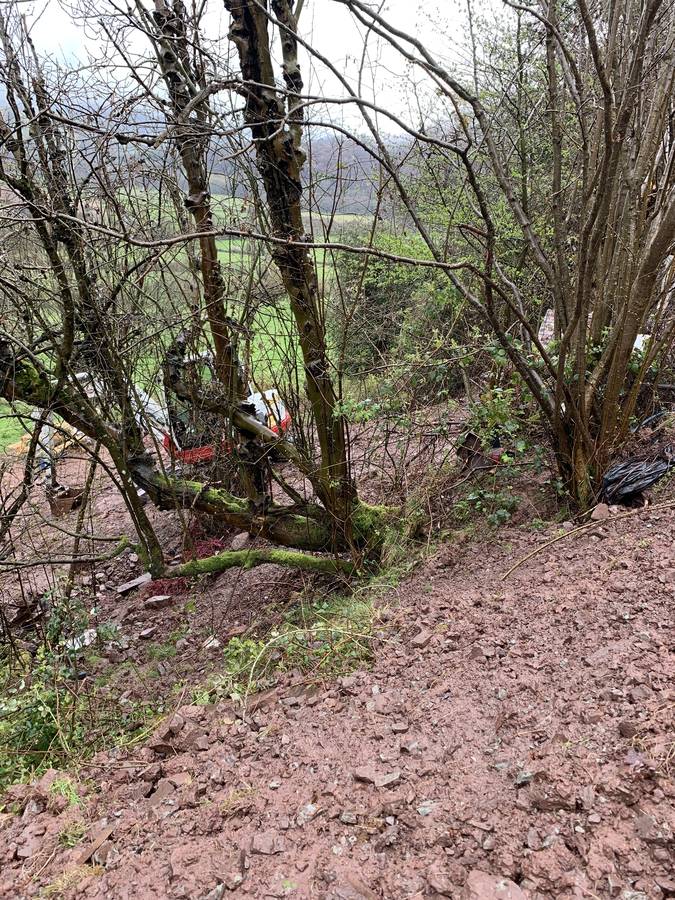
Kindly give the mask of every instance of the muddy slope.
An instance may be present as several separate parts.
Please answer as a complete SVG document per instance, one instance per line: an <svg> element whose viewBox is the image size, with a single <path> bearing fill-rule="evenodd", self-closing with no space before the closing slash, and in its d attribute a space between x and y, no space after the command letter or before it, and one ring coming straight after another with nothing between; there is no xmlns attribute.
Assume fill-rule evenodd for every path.
<svg viewBox="0 0 675 900"><path fill-rule="evenodd" d="M215 898L231 896L321 898L530 898L618 897L630 900L675 896L675 784L675 655L675 508L645 511L626 520L608 519L535 555L503 582L501 577L513 563L557 533L514 528L467 547L445 547L384 601L375 668L318 687L289 681L251 703L245 713L225 703L214 708L184 707L140 751L97 759L81 789L89 792L83 809L50 798L48 774L37 787L16 792L19 815L0 815L0 897L36 897L45 886L52 896L99 898ZM72 849L62 846L69 822L84 819L88 830Z"/></svg>

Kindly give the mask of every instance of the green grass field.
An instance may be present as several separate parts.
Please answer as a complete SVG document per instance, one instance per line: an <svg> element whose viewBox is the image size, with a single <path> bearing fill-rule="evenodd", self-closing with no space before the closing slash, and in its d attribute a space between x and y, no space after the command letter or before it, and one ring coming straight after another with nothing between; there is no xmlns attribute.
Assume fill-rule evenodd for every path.
<svg viewBox="0 0 675 900"><path fill-rule="evenodd" d="M286 381L291 370L300 364L300 353L296 337L295 324L287 300L282 298L273 305L262 306L254 318L250 351L250 361L256 385L264 390ZM247 281L251 262L251 243L244 239L223 237L218 240L218 250L230 296L241 296L241 282ZM136 367L138 381L160 399L162 342L160 338L153 352L137 361ZM8 446L20 440L27 430L6 401L0 401L0 454L5 454ZM214 205L216 220L222 223L240 220L246 213L245 200L215 194ZM370 217L351 214L339 214L330 219L330 239L338 242L345 239L345 232L358 228L367 229L371 221ZM319 248L313 252L320 289L327 292L335 281L334 256L328 249ZM329 216L306 212L302 215L307 231L313 230L316 240L321 242L329 220ZM148 202L147 191L139 201ZM165 215L172 216L171 211L164 209Z"/></svg>
<svg viewBox="0 0 675 900"><path fill-rule="evenodd" d="M0 454L6 454L8 446L17 442L26 434L26 429L22 423L21 419L15 415L10 406L6 401L0 399Z"/></svg>

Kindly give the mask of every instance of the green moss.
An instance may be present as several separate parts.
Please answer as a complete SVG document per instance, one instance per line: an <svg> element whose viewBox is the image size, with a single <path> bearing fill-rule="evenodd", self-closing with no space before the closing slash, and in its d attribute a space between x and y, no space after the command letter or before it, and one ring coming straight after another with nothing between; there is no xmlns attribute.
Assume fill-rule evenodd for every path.
<svg viewBox="0 0 675 900"><path fill-rule="evenodd" d="M257 565L268 563L314 572L328 574L351 574L354 570L353 564L349 561L337 558L315 557L298 551L286 550L257 550L226 551L204 559L194 560L173 568L165 573L166 577L191 577L208 574L215 574L233 567L251 568Z"/></svg>

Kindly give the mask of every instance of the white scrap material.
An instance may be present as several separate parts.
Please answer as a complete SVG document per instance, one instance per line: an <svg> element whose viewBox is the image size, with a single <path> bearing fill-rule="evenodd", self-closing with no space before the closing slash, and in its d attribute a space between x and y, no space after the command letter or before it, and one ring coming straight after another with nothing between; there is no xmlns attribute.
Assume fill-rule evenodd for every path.
<svg viewBox="0 0 675 900"><path fill-rule="evenodd" d="M97 630L94 628L85 630L82 634L75 638L72 638L66 641L64 646L67 650L74 651L78 651L89 646L94 643L97 637Z"/></svg>

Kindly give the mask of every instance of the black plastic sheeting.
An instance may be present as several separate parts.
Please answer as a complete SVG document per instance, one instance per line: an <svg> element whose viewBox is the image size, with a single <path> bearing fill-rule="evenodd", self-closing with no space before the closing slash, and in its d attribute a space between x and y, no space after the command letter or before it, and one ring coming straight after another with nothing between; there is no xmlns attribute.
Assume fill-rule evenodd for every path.
<svg viewBox="0 0 675 900"><path fill-rule="evenodd" d="M661 479L675 464L675 458L669 454L654 460L629 460L613 465L608 469L603 478L603 499L610 504L624 504L634 499Z"/></svg>

